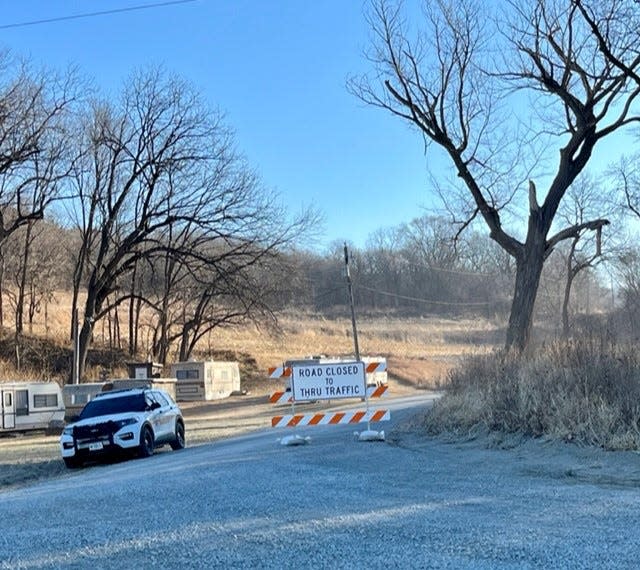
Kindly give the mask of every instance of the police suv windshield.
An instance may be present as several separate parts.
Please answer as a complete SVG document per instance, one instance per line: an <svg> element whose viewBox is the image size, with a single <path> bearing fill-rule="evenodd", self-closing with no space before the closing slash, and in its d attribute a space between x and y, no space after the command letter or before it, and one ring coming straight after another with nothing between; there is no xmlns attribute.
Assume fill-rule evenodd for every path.
<svg viewBox="0 0 640 570"><path fill-rule="evenodd" d="M130 412L143 412L146 408L146 401L143 393L132 395L126 395L118 397L104 398L99 397L92 400L86 405L80 414L79 419L85 419L99 416L116 414Z"/></svg>

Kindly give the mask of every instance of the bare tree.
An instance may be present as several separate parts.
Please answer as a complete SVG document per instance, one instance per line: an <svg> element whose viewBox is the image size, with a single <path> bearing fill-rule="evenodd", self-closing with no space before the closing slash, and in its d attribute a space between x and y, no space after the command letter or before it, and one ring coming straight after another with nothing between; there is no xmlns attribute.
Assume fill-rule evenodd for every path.
<svg viewBox="0 0 640 570"><path fill-rule="evenodd" d="M71 236L68 230L46 216L45 219L36 224L33 246L30 255L30 271L27 278L27 285L28 291L27 314L30 332L31 332L36 314L42 314L44 319L45 335L49 334L50 327L49 318L49 305L56 300L56 292L61 291L68 291L72 266L67 254L67 244Z"/></svg>
<svg viewBox="0 0 640 570"><path fill-rule="evenodd" d="M612 270L612 280L614 276L619 288L620 307L617 326L621 330L631 334L636 341L640 332L640 252L636 246L632 246L621 252L610 263Z"/></svg>
<svg viewBox="0 0 640 570"><path fill-rule="evenodd" d="M598 142L624 126L637 121L636 101L640 92L640 83L634 82L640 63L635 46L640 45L640 28L636 11L624 9L624 0L583 2L576 0L514 0L501 4L505 11L496 23L471 0L424 2L427 30L413 41L400 7L386 0L373 0L370 18L374 39L371 56L377 75L350 81L350 90L363 101L387 110L415 126L423 136L426 144L434 143L445 152L465 190L466 202L457 204L463 228L479 217L487 225L492 239L516 260L515 288L506 339L506 347L522 351L528 345L536 296L544 263L555 247L587 230L596 231L608 222L600 217L551 231L560 204L569 187L588 163ZM526 234L522 240L505 225L503 218L521 194L520 176L535 169L539 156L526 155L527 142L543 142L543 150L556 143L560 154L540 203L535 183L530 180L528 190L524 192L527 213ZM528 138L523 137L513 120L509 121L509 106L516 104L523 121L533 120ZM521 153L506 157L515 141ZM508 125L515 134L511 138L504 126ZM528 160L531 164L519 172L519 167ZM535 99L526 101L526 92Z"/></svg>
<svg viewBox="0 0 640 570"><path fill-rule="evenodd" d="M97 103L85 126L82 153L75 163L74 180L78 198L70 205L82 238L76 269L75 283L85 283L86 299L79 341L80 375L84 373L87 355L95 323L133 296L131 289L120 285L129 281L135 268L144 260L150 264L160 259L175 259L190 269L214 264L221 259L249 257L254 260L274 253L295 236L306 222L306 216L287 222L246 162L234 151L231 132L224 126L221 115L206 108L188 84L157 69L134 75L118 104ZM188 231L189 239L176 241L171 237Z"/></svg>
<svg viewBox="0 0 640 570"><path fill-rule="evenodd" d="M617 187L619 196L618 200L621 207L633 218L640 219L640 170L637 165L640 155L636 153L631 155L631 157L625 156L620 159L618 163L610 168L609 173L615 180Z"/></svg>
<svg viewBox="0 0 640 570"><path fill-rule="evenodd" d="M563 259L565 268L561 315L562 315L562 334L566 339L570 333L570 315L569 307L573 285L579 274L595 268L620 253L620 246L616 228L621 228L621 224L614 224L614 231L603 232L602 226L597 227L594 232L586 228L566 241L565 247L558 250ZM558 213L558 219L565 225L581 225L598 214L605 214L610 221L618 218L614 200L604 197L605 181L596 182L590 175L584 175L579 177L569 189Z"/></svg>
<svg viewBox="0 0 640 570"><path fill-rule="evenodd" d="M0 63L4 76L0 89L0 199L0 244L18 228L34 220L42 219L47 205L58 196L60 185L69 172L69 115L78 99L78 84L73 74L60 77L47 71L37 72L24 63L15 65L5 55Z"/></svg>
<svg viewBox="0 0 640 570"><path fill-rule="evenodd" d="M49 220L34 220L20 227L7 237L5 242L7 253L4 260L7 285L5 292L14 314L14 330L16 350L16 365L20 367L20 353L22 349L22 339L26 321L29 326L29 333L33 333L33 326L36 315L44 311L45 334L48 333L48 307L54 296L56 290L67 286L65 279L68 268L64 254L67 232Z"/></svg>
<svg viewBox="0 0 640 570"><path fill-rule="evenodd" d="M440 216L427 215L414 219L402 226L400 231L402 238L402 258L410 275L411 291L406 294L432 300L439 304L432 304L429 308L447 311L452 309L456 300L460 299L458 294L464 287L459 276L452 272L461 269L461 257L456 245L455 232L448 220Z"/></svg>
<svg viewBox="0 0 640 570"><path fill-rule="evenodd" d="M216 328L238 324L248 321L261 322L267 319L276 320L270 303L268 271L278 270L277 263L270 264L269 270L259 261L260 257L257 251L245 259L246 266L236 265L240 259L230 260L221 259L216 262L205 264L202 274L193 276L192 285L188 290L190 297L183 299L182 315L176 331L179 342L178 360L187 361L201 339Z"/></svg>
<svg viewBox="0 0 640 570"><path fill-rule="evenodd" d="M158 72L137 75L130 83L119 104L95 103L93 113L86 122L81 158L75 164L75 184L79 198L70 205L82 238L82 245L77 258L75 281L76 291L84 281L87 293L80 336L80 372L82 376L95 322L106 315L129 296L120 292L118 285L140 259L161 248L162 234L167 227L184 219L202 215L205 201L201 185L190 192L189 183L196 183L197 165L221 150L211 147L211 139L221 147L216 124L211 123L186 87L173 80L164 80ZM180 179L179 193L175 196L176 184L168 184L171 179Z"/></svg>
<svg viewBox="0 0 640 570"><path fill-rule="evenodd" d="M357 289L360 304L369 305L373 308L379 308L389 307L400 308L400 297L381 296L377 291L395 291L402 292L405 285L405 267L400 256L399 228L384 228L373 232L369 237L362 255L362 266L360 270L362 274L358 276L360 285ZM368 288L364 288L365 283L369 284Z"/></svg>
<svg viewBox="0 0 640 570"><path fill-rule="evenodd" d="M5 241L21 227L43 218L46 207L58 197L61 186L69 171L69 118L78 99L78 83L73 73L61 75L45 70L38 71L27 63L15 60L6 51L0 54L0 266L4 266ZM0 325L3 321L3 273L0 267Z"/></svg>

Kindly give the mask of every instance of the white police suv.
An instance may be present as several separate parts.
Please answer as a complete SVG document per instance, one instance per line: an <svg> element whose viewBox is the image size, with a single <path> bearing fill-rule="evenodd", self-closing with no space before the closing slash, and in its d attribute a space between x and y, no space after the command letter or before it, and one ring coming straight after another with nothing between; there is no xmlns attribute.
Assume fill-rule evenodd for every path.
<svg viewBox="0 0 640 570"><path fill-rule="evenodd" d="M168 393L158 390L145 388L112 391L100 393L84 407L77 420L65 427L60 438L60 445L62 457L68 468L80 467L84 462L98 459L104 455L127 451L136 453L141 457L147 457L153 454L155 448L168 443L173 450L185 448L185 434L184 421L180 409Z"/></svg>

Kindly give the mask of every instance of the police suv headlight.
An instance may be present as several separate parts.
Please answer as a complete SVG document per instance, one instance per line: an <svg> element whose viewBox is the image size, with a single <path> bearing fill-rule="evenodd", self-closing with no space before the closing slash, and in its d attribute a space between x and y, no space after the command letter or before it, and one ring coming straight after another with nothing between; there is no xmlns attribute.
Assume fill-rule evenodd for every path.
<svg viewBox="0 0 640 570"><path fill-rule="evenodd" d="M116 426L117 430L119 430L124 427L128 425L131 425L137 423L137 419L135 418L126 418L128 419L119 420L115 422L114 422Z"/></svg>
<svg viewBox="0 0 640 570"><path fill-rule="evenodd" d="M73 426L68 426L63 429L63 435L72 436L73 434Z"/></svg>

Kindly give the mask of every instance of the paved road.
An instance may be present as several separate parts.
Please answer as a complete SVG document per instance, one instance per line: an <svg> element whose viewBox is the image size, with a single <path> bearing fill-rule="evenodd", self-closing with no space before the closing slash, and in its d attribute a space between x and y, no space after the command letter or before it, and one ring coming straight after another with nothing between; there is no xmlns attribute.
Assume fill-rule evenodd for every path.
<svg viewBox="0 0 640 570"><path fill-rule="evenodd" d="M300 435L313 437L309 446L283 447L275 439L291 431L268 431L175 452L161 452L150 458L88 468L22 489L0 492L0 569L62 568L628 568L640 566L639 486L581 479L568 471L538 470L524 452L483 449L469 444L449 444L399 432L386 443L365 443L354 440L352 425L299 429ZM394 421L406 418L423 398L399 400L392 405Z"/></svg>

